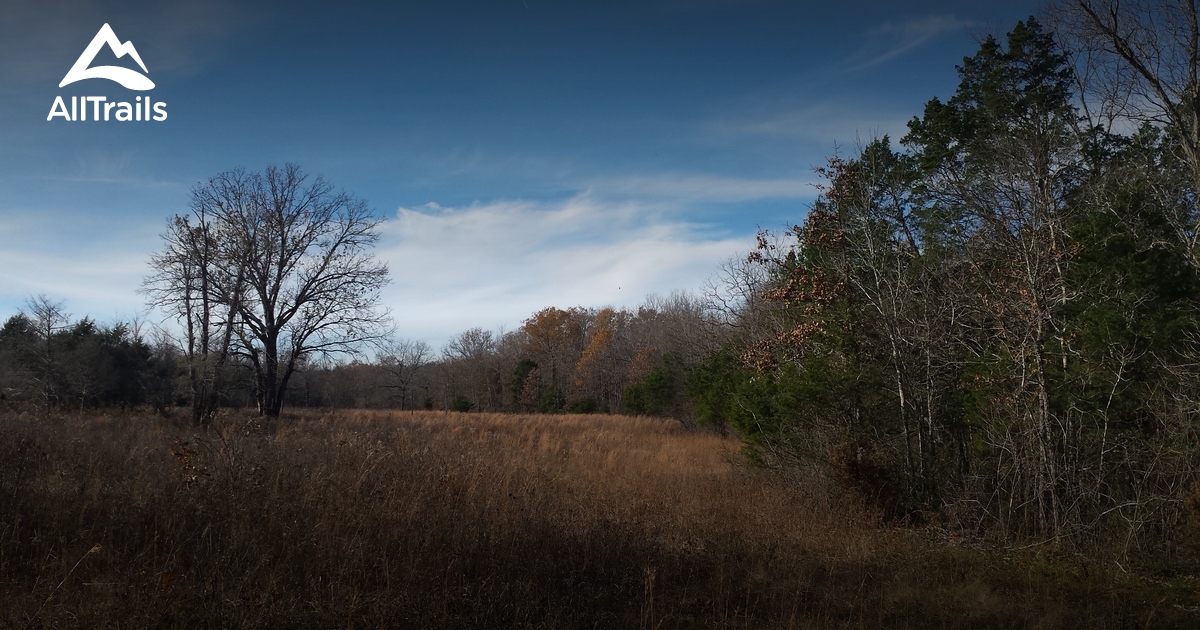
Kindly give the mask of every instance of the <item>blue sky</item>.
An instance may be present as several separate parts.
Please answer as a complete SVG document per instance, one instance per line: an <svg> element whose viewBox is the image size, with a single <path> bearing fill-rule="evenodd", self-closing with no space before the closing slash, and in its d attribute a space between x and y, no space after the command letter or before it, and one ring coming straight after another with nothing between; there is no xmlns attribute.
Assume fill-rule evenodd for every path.
<svg viewBox="0 0 1200 630"><path fill-rule="evenodd" d="M1029 2L780 2L747 0L549 1L337 3L321 2L71 2L7 0L0 14L0 319L15 313L32 294L64 301L67 312L106 322L146 315L138 288L169 216L186 211L190 188L220 171L294 162L364 199L385 220L378 252L391 266L393 282L383 295L402 336L439 344L469 326L512 329L543 306L637 305L649 294L698 289L723 260L746 253L757 227L776 228L799 221L814 195L812 170L836 150L852 152L856 141L887 133L897 138L930 97L951 95L957 83L955 65L974 52L982 33L1003 33L1038 8ZM104 23L136 47L156 87L147 94L167 104L168 120L148 123L46 121L55 96L98 95L131 102L138 94L102 78L57 85ZM94 64L135 65L104 50Z"/></svg>

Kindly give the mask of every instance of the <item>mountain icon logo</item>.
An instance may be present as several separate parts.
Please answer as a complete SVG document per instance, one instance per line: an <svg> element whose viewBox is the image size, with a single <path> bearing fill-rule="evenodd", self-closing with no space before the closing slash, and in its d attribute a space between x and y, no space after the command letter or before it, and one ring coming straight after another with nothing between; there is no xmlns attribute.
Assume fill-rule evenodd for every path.
<svg viewBox="0 0 1200 630"><path fill-rule="evenodd" d="M87 79L100 78L114 81L126 88L141 91L153 89L155 85L148 77L131 69L117 66L103 66L89 67L102 47L107 44L118 59L128 54L148 74L146 67L131 41L123 43L119 40L109 24L105 23L98 32L59 84L60 88L75 82Z"/></svg>

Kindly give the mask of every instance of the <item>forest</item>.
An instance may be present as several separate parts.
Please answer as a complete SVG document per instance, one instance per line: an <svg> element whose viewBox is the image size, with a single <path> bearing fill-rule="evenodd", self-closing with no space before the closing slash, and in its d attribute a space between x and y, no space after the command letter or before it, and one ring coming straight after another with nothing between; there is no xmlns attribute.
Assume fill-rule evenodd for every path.
<svg viewBox="0 0 1200 630"><path fill-rule="evenodd" d="M677 420L681 432L737 440L737 461L747 470L807 471L856 501L886 525L952 533L1013 548L1056 549L1126 566L1145 564L1167 576L1190 574L1197 561L1200 518L1200 90L1196 7L1166 3L1170 11L1084 2L1059 5L997 37L988 36L958 68L960 82L952 97L930 99L902 138L879 137L841 150L819 169L820 195L791 228L760 231L755 249L731 258L704 288L647 298L638 308L551 306L532 314L513 330L469 329L438 349L389 330L376 298L388 271L369 257L375 223L355 198L341 198L291 165L259 174L231 171L197 188L190 215L173 218L146 282L147 300L175 317L178 329L70 318L62 304L40 295L0 328L0 409L34 418L137 407L204 430L230 409L274 423L283 410L368 410L494 418L495 414L624 415ZM255 262L284 252L228 255L243 220L213 199L279 189L281 181L302 196L330 200L327 229L312 229L321 274L338 264L340 306L317 313L305 297L327 291L323 277L304 275L295 285L255 285Z"/></svg>

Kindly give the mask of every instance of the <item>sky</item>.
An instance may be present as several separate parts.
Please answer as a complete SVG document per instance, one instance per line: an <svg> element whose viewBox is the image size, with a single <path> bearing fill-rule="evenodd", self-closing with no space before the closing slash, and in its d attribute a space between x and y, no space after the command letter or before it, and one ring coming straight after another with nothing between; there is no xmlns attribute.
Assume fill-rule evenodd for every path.
<svg viewBox="0 0 1200 630"><path fill-rule="evenodd" d="M757 0L305 2L5 0L0 15L0 321L18 312L33 295L61 301L71 317L161 323L138 291L170 216L186 213L192 189L219 172L293 162L365 201L382 220L376 255L390 265L392 281L382 295L400 336L439 346L468 327L511 330L544 306L636 306L651 294L700 289L724 261L750 251L758 228L779 229L800 222L816 194L814 168L876 136L899 138L930 98L951 96L958 82L955 68L987 33L1003 34L1039 8L1033 1L787 2ZM156 87L137 92L100 77L57 86L106 22L121 43L132 42ZM165 106L166 120L136 122L47 120L56 97L93 96L129 102L146 95ZM141 68L104 46L91 64Z"/></svg>

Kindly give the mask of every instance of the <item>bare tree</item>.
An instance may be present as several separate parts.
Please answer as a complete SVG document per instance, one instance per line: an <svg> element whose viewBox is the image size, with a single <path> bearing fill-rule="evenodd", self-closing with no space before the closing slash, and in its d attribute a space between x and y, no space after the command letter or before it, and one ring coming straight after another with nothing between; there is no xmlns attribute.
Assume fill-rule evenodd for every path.
<svg viewBox="0 0 1200 630"><path fill-rule="evenodd" d="M408 402L417 372L433 358L432 350L426 342L401 339L394 341L386 345L379 359L379 365L392 377L386 387L397 390L402 410L409 407Z"/></svg>
<svg viewBox="0 0 1200 630"><path fill-rule="evenodd" d="M259 413L278 416L288 384L301 359L315 354L354 353L363 343L381 340L387 332L388 315L378 308L380 290L389 281L387 265L375 261L369 249L377 242L379 221L361 200L335 189L321 177L311 178L290 163L281 168L270 166L260 173L238 169L220 174L192 190L191 217L176 217L165 235L167 250L152 259L153 274L145 281L153 303L169 307L188 329L188 345L194 352L223 360L230 354L242 357L254 370Z"/></svg>
<svg viewBox="0 0 1200 630"><path fill-rule="evenodd" d="M1200 5L1194 0L1061 0L1048 9L1064 47L1073 53L1075 72L1083 97L1084 111L1091 123L1110 129L1121 122L1151 125L1166 134L1160 145L1166 155L1155 170L1170 171L1176 163L1185 179L1190 180L1183 188L1165 178L1154 187L1161 203L1177 210L1166 215L1180 240L1187 245L1192 268L1200 269L1200 211L1194 202L1200 187Z"/></svg>
<svg viewBox="0 0 1200 630"><path fill-rule="evenodd" d="M164 309L182 325L184 337L180 346L186 363L193 424L205 425L217 411L224 370L232 355L239 306L245 291L244 276L245 260L231 243L219 237L221 226L210 205L196 190L190 205L191 215L173 216L162 236L166 248L151 258L152 274L145 279L143 289L153 306ZM228 273L229 261L235 261L232 274Z"/></svg>
<svg viewBox="0 0 1200 630"><path fill-rule="evenodd" d="M49 419L51 406L58 400L58 359L54 351L53 337L69 325L69 316L63 309L63 303L54 301L43 294L28 299L22 313L31 324L37 335L37 343L33 350L35 368L31 376L43 408L44 419Z"/></svg>
<svg viewBox="0 0 1200 630"><path fill-rule="evenodd" d="M492 332L476 327L463 332L451 339L441 350L451 387L450 396L459 396L465 394L473 409L490 410L499 406L502 390L500 386L497 361L498 339Z"/></svg>
<svg viewBox="0 0 1200 630"><path fill-rule="evenodd" d="M768 288L769 278L763 266L747 260L744 253L730 257L720 265L715 273L702 287L701 292L709 318L722 329L737 329L752 326L757 307L762 306L761 295Z"/></svg>
<svg viewBox="0 0 1200 630"><path fill-rule="evenodd" d="M1200 5L1194 0L1062 0L1051 7L1050 12L1065 48L1073 52L1076 74L1085 97L1093 97L1092 105L1085 100L1085 110L1096 124L1109 124L1123 119L1137 123L1147 123L1169 130L1190 169L1194 188L1200 188Z"/></svg>

